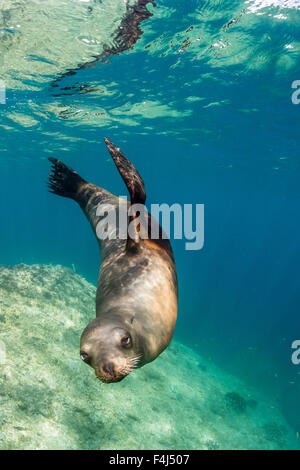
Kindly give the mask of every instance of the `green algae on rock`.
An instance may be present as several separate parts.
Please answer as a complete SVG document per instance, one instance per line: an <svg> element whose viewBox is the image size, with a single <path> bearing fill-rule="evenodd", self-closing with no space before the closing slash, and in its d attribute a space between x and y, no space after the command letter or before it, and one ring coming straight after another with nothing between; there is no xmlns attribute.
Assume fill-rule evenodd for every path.
<svg viewBox="0 0 300 470"><path fill-rule="evenodd" d="M6 350L6 360L0 363L0 449L273 449L297 447L296 437L275 405L271 408L265 398L234 377L225 373L187 347L175 341L156 361L133 373L122 382L108 385L99 382L92 371L81 362L79 355L79 340L82 329L95 314L95 288L72 270L61 266L19 265L12 267L0 266L0 339Z"/></svg>

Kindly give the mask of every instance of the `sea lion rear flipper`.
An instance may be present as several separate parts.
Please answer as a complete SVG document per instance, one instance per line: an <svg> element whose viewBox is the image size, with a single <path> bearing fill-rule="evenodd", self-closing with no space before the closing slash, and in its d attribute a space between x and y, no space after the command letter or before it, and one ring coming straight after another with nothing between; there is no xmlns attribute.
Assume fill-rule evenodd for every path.
<svg viewBox="0 0 300 470"><path fill-rule="evenodd" d="M49 181L49 192L76 200L76 196L80 187L87 182L79 176L79 174L59 160L51 157L49 160L52 164L50 172Z"/></svg>
<svg viewBox="0 0 300 470"><path fill-rule="evenodd" d="M146 194L143 180L136 169L132 164L125 156L121 151L120 148L116 147L108 138L105 138L105 142L117 168L122 178L126 185L130 195L131 200L131 204L144 204L146 200Z"/></svg>

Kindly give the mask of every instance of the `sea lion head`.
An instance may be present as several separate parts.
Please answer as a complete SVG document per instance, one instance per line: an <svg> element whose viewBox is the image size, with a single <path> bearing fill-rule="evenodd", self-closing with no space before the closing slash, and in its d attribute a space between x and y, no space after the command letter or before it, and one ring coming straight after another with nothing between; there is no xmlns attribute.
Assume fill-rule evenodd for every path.
<svg viewBox="0 0 300 470"><path fill-rule="evenodd" d="M96 376L104 383L118 382L125 378L132 370L140 366L142 362L142 354L139 343L140 343L132 325L134 320L128 321L112 321L111 317L108 322L102 319L96 318L86 327L82 334L80 344L80 355L82 360L90 366L94 368Z"/></svg>

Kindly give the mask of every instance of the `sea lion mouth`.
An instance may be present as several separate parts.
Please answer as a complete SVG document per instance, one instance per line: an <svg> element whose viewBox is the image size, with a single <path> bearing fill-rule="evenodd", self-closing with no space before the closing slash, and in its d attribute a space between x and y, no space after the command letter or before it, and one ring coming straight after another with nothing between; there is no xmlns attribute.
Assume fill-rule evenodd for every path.
<svg viewBox="0 0 300 470"><path fill-rule="evenodd" d="M96 373L96 376L101 382L106 383L116 383L122 381L128 374L121 376L109 376L97 375Z"/></svg>

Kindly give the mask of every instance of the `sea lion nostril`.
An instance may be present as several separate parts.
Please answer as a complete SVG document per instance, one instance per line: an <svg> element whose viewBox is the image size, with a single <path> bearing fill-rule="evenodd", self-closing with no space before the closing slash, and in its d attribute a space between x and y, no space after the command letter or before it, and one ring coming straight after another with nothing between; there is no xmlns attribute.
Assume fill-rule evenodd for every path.
<svg viewBox="0 0 300 470"><path fill-rule="evenodd" d="M105 364L103 367L104 372L110 374L110 375L114 375L114 364L110 362L110 363Z"/></svg>

